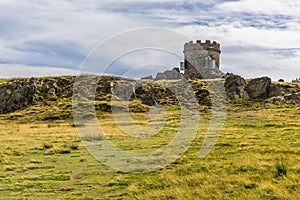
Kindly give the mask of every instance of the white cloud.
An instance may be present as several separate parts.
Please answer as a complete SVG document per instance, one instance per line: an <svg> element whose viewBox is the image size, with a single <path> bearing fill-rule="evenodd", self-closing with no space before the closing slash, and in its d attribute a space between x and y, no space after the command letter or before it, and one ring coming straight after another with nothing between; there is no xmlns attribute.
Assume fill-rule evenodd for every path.
<svg viewBox="0 0 300 200"><path fill-rule="evenodd" d="M130 18L121 14L107 12L101 9L101 4L96 1L83 2L81 1L39 1L29 0L19 1L13 0L8 2L0 1L0 26L7 28L0 30L1 55L0 56L0 62L18 63L28 65L42 65L60 67L78 68L85 56L97 43L123 31L145 25L151 26L151 23L144 20L143 18L137 19ZM65 49L65 53L70 55L63 55L60 51ZM82 57L79 60L78 55Z"/></svg>
<svg viewBox="0 0 300 200"><path fill-rule="evenodd" d="M196 25L181 27L177 28L178 31L183 33L187 35L192 38L209 38L212 40L217 40L221 42L222 46L258 46L268 48L300 48L300 41L299 32L295 31L283 30L271 30L259 29L251 27L240 27L236 25L236 22L229 24L225 24L217 27L197 26Z"/></svg>
<svg viewBox="0 0 300 200"><path fill-rule="evenodd" d="M0 77L3 78L7 78L16 77L14 78L21 77L35 77L52 76L71 75L77 75L77 70L68 69L64 68L46 67L45 66L41 67L33 67L24 65L6 64L0 64L0 70L1 72Z"/></svg>
<svg viewBox="0 0 300 200"><path fill-rule="evenodd" d="M300 63L299 52L288 58L280 57L275 57L271 51L263 51L263 49L278 49L279 53L283 49L300 49L300 43L300 1L292 0L251 0L229 1L217 0L197 1L191 0L187 1L171 0L162 1L156 0L126 0L122 1L110 0L99 1L95 0L82 1L78 0L50 0L46 1L32 0L0 0L0 63L7 63L8 68L1 64L0 73L13 76L13 72L18 76L29 73L38 74L36 70L40 68L47 74L53 66L56 71L59 67L77 69L87 54L97 43L121 32L140 27L151 26L168 27L195 39L210 39L219 41L223 49L222 56L223 69L237 73L254 76L268 75L277 80L278 74L288 80L294 78L294 74L299 72ZM136 58L130 63L139 63L144 58ZM122 62L128 65L129 60ZM67 74L69 69L63 69ZM231 52L225 52L230 48ZM120 46L127 44L123 42ZM163 60L158 55L158 59Z"/></svg>
<svg viewBox="0 0 300 200"><path fill-rule="evenodd" d="M266 76L272 77L273 80L279 80L281 77L287 81L291 81L292 79L300 76L300 65L299 67L300 59L300 51L297 52L298 56L292 58L286 57L282 57L278 58L276 55L261 51L253 51L249 52L243 52L238 54L236 53L228 53L223 55L223 70L235 73L243 76L246 78L253 78L257 77Z"/></svg>
<svg viewBox="0 0 300 200"><path fill-rule="evenodd" d="M243 12L258 13L271 14L275 14L294 15L299 16L299 12L300 2L297 0L242 0L238 1L224 2L215 7L219 9L226 12Z"/></svg>

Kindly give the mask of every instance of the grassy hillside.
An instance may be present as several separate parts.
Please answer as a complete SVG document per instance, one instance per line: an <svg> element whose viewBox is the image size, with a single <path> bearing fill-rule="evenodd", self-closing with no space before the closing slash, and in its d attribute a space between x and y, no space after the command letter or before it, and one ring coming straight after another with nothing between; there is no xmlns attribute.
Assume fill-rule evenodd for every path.
<svg viewBox="0 0 300 200"><path fill-rule="evenodd" d="M97 161L84 147L72 121L71 103L69 98L60 98L59 100L39 102L22 110L10 114L0 115L0 199L138 199L300 199L300 104L271 104L249 101L238 101L228 104L225 126L216 145L209 155L204 158L199 158L199 151L208 128L209 113L205 109L201 111L203 117L197 135L189 149L182 157L165 168L155 172L136 174L126 173L114 170ZM98 119L105 132L106 137L119 147L125 150L136 152L147 151L161 147L166 144L174 137L176 129L180 121L180 110L178 106L168 106L167 113L170 117L161 131L150 139L137 139L124 134L118 127L110 112L98 112ZM146 125L150 122L149 114L145 108L146 112L132 112L131 115L137 124ZM132 108L143 106L140 102L132 101ZM102 104L108 104L108 101L102 100Z"/></svg>

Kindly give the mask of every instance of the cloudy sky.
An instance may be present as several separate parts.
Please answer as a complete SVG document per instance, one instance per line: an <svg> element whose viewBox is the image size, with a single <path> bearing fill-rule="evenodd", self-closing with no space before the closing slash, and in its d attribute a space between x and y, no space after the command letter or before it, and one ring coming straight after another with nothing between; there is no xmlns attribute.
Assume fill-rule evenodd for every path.
<svg viewBox="0 0 300 200"><path fill-rule="evenodd" d="M184 35L193 40L202 39L216 40L220 43L222 48L221 65L222 71L236 73L248 78L252 77L269 76L274 80L282 78L288 81L300 76L300 1L292 0L236 0L228 1L220 0L190 1L168 0L161 1L155 0L50 0L45 1L37 0L0 0L0 77L9 77L76 74L88 54L99 44L107 39L129 30L145 27L158 27L172 30ZM162 61L170 60L160 65L165 67L172 66L181 59L168 56L164 57L156 52L149 56L149 52L145 51L127 57L125 64L129 65L128 60L132 61L132 66L137 65L141 66L144 62L135 62L141 57L156 60L153 68L160 70L157 56ZM111 73L121 75L127 72L118 69L124 62L120 58Z"/></svg>

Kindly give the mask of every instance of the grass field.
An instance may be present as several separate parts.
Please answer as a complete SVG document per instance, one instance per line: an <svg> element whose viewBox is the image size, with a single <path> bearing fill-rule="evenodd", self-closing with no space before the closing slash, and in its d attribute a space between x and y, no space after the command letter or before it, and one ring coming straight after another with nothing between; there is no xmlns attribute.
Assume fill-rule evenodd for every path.
<svg viewBox="0 0 300 200"><path fill-rule="evenodd" d="M83 145L72 122L68 120L46 121L28 120L28 123L20 116L11 120L5 115L1 115L0 127L0 199L7 199L288 199L300 199L300 105L269 105L253 104L251 107L229 104L225 125L218 142L209 155L204 158L199 158L199 151L208 127L207 117L203 119L197 135L189 149L182 157L163 169L154 172L134 174L117 171L102 164L89 154ZM134 151L144 150L166 144L172 137L175 132L173 126L179 119L173 118L164 130L150 142L145 141L139 142L121 133L109 113L101 115L100 122L109 138L121 148ZM136 122L145 125L146 114L137 113L133 116ZM177 111L172 110L172 116L176 116Z"/></svg>

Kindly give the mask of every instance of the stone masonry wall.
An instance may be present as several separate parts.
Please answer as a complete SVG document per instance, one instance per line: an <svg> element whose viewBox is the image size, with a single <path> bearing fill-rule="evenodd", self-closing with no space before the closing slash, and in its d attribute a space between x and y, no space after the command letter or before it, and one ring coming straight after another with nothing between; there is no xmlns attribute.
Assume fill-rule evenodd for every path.
<svg viewBox="0 0 300 200"><path fill-rule="evenodd" d="M205 78L218 78L222 76L223 75L219 69L220 67L220 55L221 51L220 48L220 44L214 41L212 43L209 39L205 42L201 42L201 40L199 40L195 42L191 41L185 44L184 48L185 64L185 74L188 78L192 79ZM209 66L207 66L207 61L204 60L210 57L213 60L215 64L215 68L209 68Z"/></svg>

